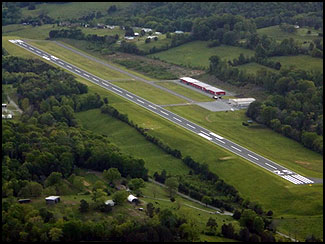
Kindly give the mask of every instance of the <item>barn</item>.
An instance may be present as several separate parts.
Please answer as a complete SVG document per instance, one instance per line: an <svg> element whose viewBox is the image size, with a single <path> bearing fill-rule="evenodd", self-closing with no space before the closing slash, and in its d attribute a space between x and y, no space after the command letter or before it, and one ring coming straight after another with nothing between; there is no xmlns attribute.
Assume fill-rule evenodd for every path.
<svg viewBox="0 0 325 244"><path fill-rule="evenodd" d="M45 197L46 203L47 204L55 204L59 202L60 202L60 196L50 196L46 198Z"/></svg>
<svg viewBox="0 0 325 244"><path fill-rule="evenodd" d="M223 90L217 88L210 85L197 80L189 77L183 77L179 79L181 80L180 81L185 84L190 85L196 88L211 94L213 95L217 95L221 96L226 94L227 93Z"/></svg>

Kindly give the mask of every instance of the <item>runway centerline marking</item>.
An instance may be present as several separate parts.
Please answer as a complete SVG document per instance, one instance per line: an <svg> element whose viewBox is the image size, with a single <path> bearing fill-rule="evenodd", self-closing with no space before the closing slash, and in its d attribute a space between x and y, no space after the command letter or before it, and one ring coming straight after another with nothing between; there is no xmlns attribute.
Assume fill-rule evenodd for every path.
<svg viewBox="0 0 325 244"><path fill-rule="evenodd" d="M246 154L249 156L255 159L255 160L259 160L259 159L249 154Z"/></svg>
<svg viewBox="0 0 325 244"><path fill-rule="evenodd" d="M230 146L236 150L240 151L241 153L241 150L233 146Z"/></svg>

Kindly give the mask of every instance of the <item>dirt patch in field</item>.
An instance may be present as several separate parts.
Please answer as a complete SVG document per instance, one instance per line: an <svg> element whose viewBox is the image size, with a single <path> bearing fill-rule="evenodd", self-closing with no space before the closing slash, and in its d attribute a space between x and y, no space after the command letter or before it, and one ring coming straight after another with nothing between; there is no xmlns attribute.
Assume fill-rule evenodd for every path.
<svg viewBox="0 0 325 244"><path fill-rule="evenodd" d="M209 119L209 115L208 115L204 118L209 122L214 122L210 120Z"/></svg>
<svg viewBox="0 0 325 244"><path fill-rule="evenodd" d="M311 164L309 162L299 161L294 161L298 164L307 166Z"/></svg>
<svg viewBox="0 0 325 244"><path fill-rule="evenodd" d="M219 158L219 160L226 160L233 159L236 157L230 156L226 156L228 157Z"/></svg>

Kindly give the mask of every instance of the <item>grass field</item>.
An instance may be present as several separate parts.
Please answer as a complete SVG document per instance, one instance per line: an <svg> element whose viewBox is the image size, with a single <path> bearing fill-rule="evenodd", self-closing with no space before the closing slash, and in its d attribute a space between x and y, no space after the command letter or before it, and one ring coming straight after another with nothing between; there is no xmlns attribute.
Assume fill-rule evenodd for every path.
<svg viewBox="0 0 325 244"><path fill-rule="evenodd" d="M206 102L213 101L215 100L210 97L212 96L206 96L192 90L188 88L186 88L178 84L177 84L170 82L160 82L155 84L165 87L169 89L196 101L201 102Z"/></svg>
<svg viewBox="0 0 325 244"><path fill-rule="evenodd" d="M149 142L140 134L136 130L125 123L106 114L102 114L99 109L93 109L87 111L76 113L76 117L80 120L83 127L99 134L107 135L110 141L115 144L125 153L132 155L137 158L142 158L145 162L145 166L149 171L149 175L153 175L156 171L160 173L164 168L168 174L169 173L173 175L187 174L189 170L180 160L169 155L150 142Z"/></svg>
<svg viewBox="0 0 325 244"><path fill-rule="evenodd" d="M2 29L2 36L18 36L26 38L44 40L49 37L49 33L51 30L55 30L62 29L61 27L57 27L56 25L48 24L43 25L34 27L30 25L12 24L14 25L3 26Z"/></svg>
<svg viewBox="0 0 325 244"><path fill-rule="evenodd" d="M145 99L157 104L175 104L186 103L187 101L160 89L140 81L113 81L115 82L110 82L131 92L144 98Z"/></svg>
<svg viewBox="0 0 325 244"><path fill-rule="evenodd" d="M276 70L263 65L257 64L259 63L252 62L254 63L249 63L237 66L234 67L237 68L240 70L245 70L246 72L256 74L257 71L261 69L265 69L269 71L275 72L279 72Z"/></svg>
<svg viewBox="0 0 325 244"><path fill-rule="evenodd" d="M146 110L83 79L79 78L77 80L89 86L89 92L96 92L104 97L108 96L110 104L117 108L121 113L127 113L129 118L142 127L152 128L148 133L159 138L170 146L180 150L183 156L189 155L197 161L208 163L210 170L218 175L228 183L232 185L239 191L240 195L262 205L264 209L271 209L274 213L275 217L281 217L292 218L298 216L306 222L300 221L301 228L305 228L305 232L310 233L322 233L322 224L309 225L307 220L312 216L322 216L323 212L323 185L303 186L297 186L246 161L222 149L198 136L193 134ZM3 46L12 54L27 57L36 57L30 54L25 50L18 47L8 42L3 42ZM279 231L285 231L290 228L294 228L294 223L291 222L278 228ZM282 156L277 150L272 151L268 149L267 157L273 155ZM256 144L257 149L264 146L270 138L266 138L265 140L261 140L261 144ZM286 152L292 156L302 152L294 150ZM241 124L242 119L234 120L230 122L233 123L236 129L236 124ZM309 157L300 159L303 162L309 162ZM304 239L304 233L298 233L298 237ZM306 168L301 167L301 171L306 171ZM290 145L286 145L288 151L291 147ZM220 158L231 157L226 160ZM320 162L322 164L322 159L320 155Z"/></svg>
<svg viewBox="0 0 325 244"><path fill-rule="evenodd" d="M79 18L88 14L99 11L106 12L109 7L113 5L116 5L118 9L125 8L131 4L130 2L73 2L62 4L47 4L49 3L41 4L37 4L35 10L28 10L27 7L22 10L22 16L30 16L34 17L40 15L41 13L46 14L50 17L55 19L60 17L61 20L68 19Z"/></svg>
<svg viewBox="0 0 325 244"><path fill-rule="evenodd" d="M299 69L306 70L316 70L322 72L323 72L323 59L319 58L315 58L307 55L299 55L295 56L287 56L273 57L269 58L270 60L281 63L282 67L287 67L294 66Z"/></svg>
<svg viewBox="0 0 325 244"><path fill-rule="evenodd" d="M297 29L297 32L295 33L283 32L285 31L280 30L279 25L274 25L276 26L272 26L264 28L257 29L257 33L261 35L265 34L266 35L273 38L278 41L282 41L283 39L287 39L292 38L300 43L307 42L309 42L313 40L322 37L318 37L318 33L322 31L317 31L314 29L310 27L302 28ZM312 34L307 34L308 29L309 31L310 29L311 33Z"/></svg>
<svg viewBox="0 0 325 244"><path fill-rule="evenodd" d="M218 55L221 59L226 60L232 60L239 57L240 53L242 53L246 56L254 56L254 51L247 49L237 47L222 45L218 47L208 48L207 46L209 42L205 41L195 41L193 42L187 43L177 47L169 49L169 50L153 54L147 56L152 57L156 57L167 62L183 65L188 65L209 68L209 57L214 55Z"/></svg>

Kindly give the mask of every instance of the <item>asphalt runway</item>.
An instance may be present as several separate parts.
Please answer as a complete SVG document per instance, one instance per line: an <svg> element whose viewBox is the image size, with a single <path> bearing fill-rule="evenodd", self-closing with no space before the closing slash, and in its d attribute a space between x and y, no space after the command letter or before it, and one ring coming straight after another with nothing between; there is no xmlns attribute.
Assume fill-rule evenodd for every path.
<svg viewBox="0 0 325 244"><path fill-rule="evenodd" d="M318 183L323 183L321 182L315 182L315 179L311 180L311 179L298 174L292 171L247 149L200 126L186 119L142 98L130 92L112 84L108 81L100 78L69 63L52 55L21 40L8 40L11 42L47 60L75 74L112 92L166 119L178 125L227 150L273 173L294 184L299 185ZM131 74L130 76L137 78L135 75ZM119 68L114 67L116 71Z"/></svg>

